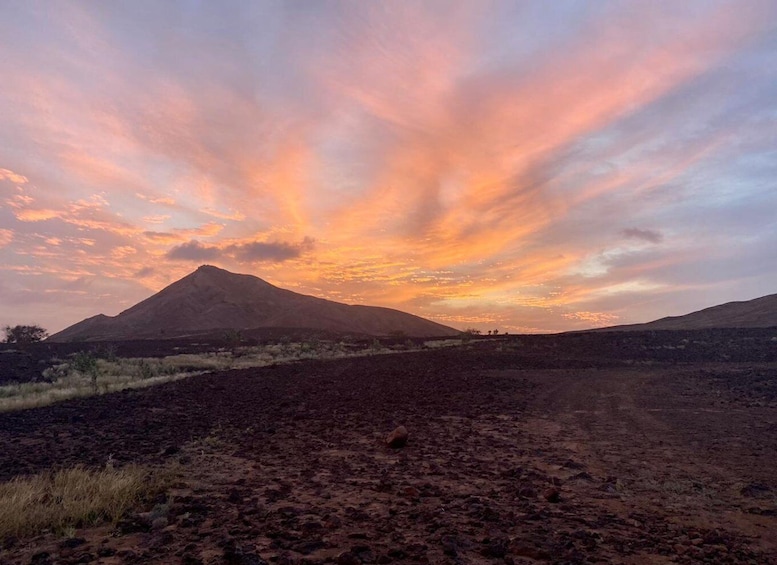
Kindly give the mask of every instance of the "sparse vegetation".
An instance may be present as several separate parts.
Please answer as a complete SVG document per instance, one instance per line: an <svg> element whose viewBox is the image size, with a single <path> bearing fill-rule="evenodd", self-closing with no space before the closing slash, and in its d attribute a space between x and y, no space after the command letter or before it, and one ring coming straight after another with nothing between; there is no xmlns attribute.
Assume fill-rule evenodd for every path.
<svg viewBox="0 0 777 565"><path fill-rule="evenodd" d="M97 381L98 377L98 373L97 358L89 352L78 352L73 358L71 362L71 369L76 372L88 378L93 393L97 395L98 389Z"/></svg>
<svg viewBox="0 0 777 565"><path fill-rule="evenodd" d="M64 360L59 360L43 372L43 381L8 384L0 386L0 412L40 407L71 398L104 394L132 388L141 388L205 373L288 363L308 359L327 359L391 353L410 348L409 344L389 348L376 339L357 347L350 343L329 341L312 338L307 341L297 343L283 338L278 343L259 346L236 346L206 353L173 355L161 358L122 358L116 356L115 349L108 346L96 352L81 351ZM461 340L426 341L424 348L439 347L460 344Z"/></svg>
<svg viewBox="0 0 777 565"><path fill-rule="evenodd" d="M244 338L242 332L238 329L232 329L224 332L224 340L226 344L232 351L234 355L238 355L238 349L243 342Z"/></svg>
<svg viewBox="0 0 777 565"><path fill-rule="evenodd" d="M151 496L164 488L164 480L154 477L145 469L133 465L114 470L110 465L100 470L90 470L79 466L74 468L14 479L0 485L0 539L15 536L31 535L46 530L64 533L71 529L104 521L117 522L126 511L143 499Z"/></svg>
<svg viewBox="0 0 777 565"><path fill-rule="evenodd" d="M453 347L461 345L469 340L463 339L450 339L432 340L424 342L424 348L435 349L447 347Z"/></svg>
<svg viewBox="0 0 777 565"><path fill-rule="evenodd" d="M48 332L43 328L37 325L18 325L14 326L6 326L3 328L4 336L4 341L7 343L25 344L38 342L48 337Z"/></svg>
<svg viewBox="0 0 777 565"><path fill-rule="evenodd" d="M461 334L461 339L462 343L467 343L471 341L475 337L480 335L481 331L474 328L466 328Z"/></svg>

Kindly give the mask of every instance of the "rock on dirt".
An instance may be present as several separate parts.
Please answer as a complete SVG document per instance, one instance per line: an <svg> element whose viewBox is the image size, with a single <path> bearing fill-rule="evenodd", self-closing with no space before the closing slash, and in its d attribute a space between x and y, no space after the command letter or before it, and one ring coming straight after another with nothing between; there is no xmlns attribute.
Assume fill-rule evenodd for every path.
<svg viewBox="0 0 777 565"><path fill-rule="evenodd" d="M408 438L409 434L407 430L404 426L399 426L388 435L385 440L388 447L396 449L404 447L407 443Z"/></svg>
<svg viewBox="0 0 777 565"><path fill-rule="evenodd" d="M551 503L557 503L560 501L560 497L561 493L559 489L554 487L546 489L543 493L543 498Z"/></svg>

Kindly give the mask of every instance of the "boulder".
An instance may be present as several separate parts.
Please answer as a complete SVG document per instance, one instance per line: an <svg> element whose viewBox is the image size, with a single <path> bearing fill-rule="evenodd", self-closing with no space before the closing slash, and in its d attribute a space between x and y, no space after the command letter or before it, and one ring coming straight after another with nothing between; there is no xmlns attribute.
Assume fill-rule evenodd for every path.
<svg viewBox="0 0 777 565"><path fill-rule="evenodd" d="M407 443L409 435L407 429L403 426L399 426L388 435L385 440L388 447L396 449L404 447Z"/></svg>
<svg viewBox="0 0 777 565"><path fill-rule="evenodd" d="M554 503L558 503L560 500L560 493L561 495L559 488L551 487L543 492L543 497L549 502Z"/></svg>

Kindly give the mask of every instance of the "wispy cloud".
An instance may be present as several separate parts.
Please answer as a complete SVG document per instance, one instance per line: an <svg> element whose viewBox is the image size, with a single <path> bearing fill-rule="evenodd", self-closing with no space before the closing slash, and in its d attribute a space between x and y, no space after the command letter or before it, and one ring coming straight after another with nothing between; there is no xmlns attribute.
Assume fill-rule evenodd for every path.
<svg viewBox="0 0 777 565"><path fill-rule="evenodd" d="M27 183L28 179L24 176L7 169L0 168L0 180L7 180L11 182L19 185L23 185Z"/></svg>
<svg viewBox="0 0 777 565"><path fill-rule="evenodd" d="M389 305L456 324L498 325L518 331L548 331L645 320L691 308L773 292L777 163L773 158L777 80L777 7L773 2L691 1L657 7L653 2L543 3L483 2L386 4L335 2L304 7L263 2L191 8L173 0L142 11L131 5L53 4L43 11L22 2L4 10L2 21L0 115L0 268L10 292L0 294L0 310L21 318L26 313L8 297L40 283L56 290L76 278L92 282L102 298L71 294L69 311L50 314L54 328L163 287L202 260L269 278L279 285L347 301ZM171 31L168 21L186 21Z"/></svg>
<svg viewBox="0 0 777 565"><path fill-rule="evenodd" d="M8 245L12 242L14 238L14 234L12 230L4 229L0 229L0 247L4 247Z"/></svg>
<svg viewBox="0 0 777 565"><path fill-rule="evenodd" d="M659 243L663 240L663 236L659 231L634 228L626 228L620 232L625 238L641 240L651 243Z"/></svg>

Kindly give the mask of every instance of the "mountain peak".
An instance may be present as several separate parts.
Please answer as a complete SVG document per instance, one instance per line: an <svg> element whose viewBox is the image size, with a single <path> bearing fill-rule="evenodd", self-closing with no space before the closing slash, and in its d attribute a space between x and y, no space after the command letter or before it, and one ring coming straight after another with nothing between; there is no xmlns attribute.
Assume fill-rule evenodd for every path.
<svg viewBox="0 0 777 565"><path fill-rule="evenodd" d="M195 272L223 272L230 273L226 270L212 265L207 264L203 264L198 267Z"/></svg>
<svg viewBox="0 0 777 565"><path fill-rule="evenodd" d="M212 265L204 264L191 273L170 286L173 287L185 281L219 287L226 291L242 289L241 292L246 292L245 286L249 285L265 287L273 287L270 283L254 275L248 274L235 273Z"/></svg>
<svg viewBox="0 0 777 565"><path fill-rule="evenodd" d="M196 275L223 276L246 276L244 275L239 275L218 267L211 265L202 265L189 275L190 276Z"/></svg>
<svg viewBox="0 0 777 565"><path fill-rule="evenodd" d="M383 335L401 332L408 336L423 337L458 335L458 330L397 310L377 307L348 305L298 293L277 287L253 275L235 273L210 265L202 265L193 272L114 317L99 317L81 322L50 337L50 341L73 341L166 338L216 332L228 329L297 328L332 331L346 334Z"/></svg>

